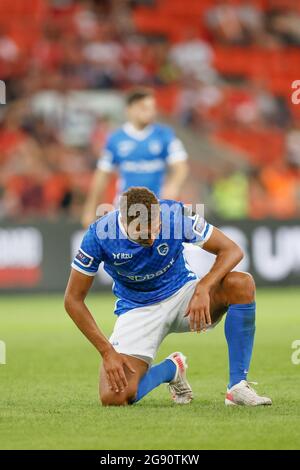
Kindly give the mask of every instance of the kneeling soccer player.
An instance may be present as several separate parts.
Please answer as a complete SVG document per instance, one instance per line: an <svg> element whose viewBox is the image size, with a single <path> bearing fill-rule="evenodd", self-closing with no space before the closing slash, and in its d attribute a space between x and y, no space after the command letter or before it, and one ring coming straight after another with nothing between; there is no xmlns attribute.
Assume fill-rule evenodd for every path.
<svg viewBox="0 0 300 470"><path fill-rule="evenodd" d="M100 399L103 405L125 405L137 402L162 383L168 383L172 398L176 403L185 404L190 403L194 395L186 377L187 364L185 356L179 352L171 353L162 363L151 365L159 347L166 335L173 332L204 331L215 326L226 312L225 334L228 345L230 378L225 400L225 405L271 405L271 399L259 396L246 380L252 353L255 330L255 284L250 274L241 272L231 272L243 256L240 248L220 231L208 223L200 215L190 213L180 202L165 200L158 201L154 194L145 188L133 187L123 194L120 201L120 210L110 212L91 225L85 235L80 248L72 263L72 269L65 296L65 308L78 327L99 352L103 360L100 376ZM109 341L100 330L85 303L85 299L101 261L114 282L113 291L117 298L115 312L118 317ZM210 271L200 281L190 269L183 256L183 243L192 243L217 256Z"/></svg>

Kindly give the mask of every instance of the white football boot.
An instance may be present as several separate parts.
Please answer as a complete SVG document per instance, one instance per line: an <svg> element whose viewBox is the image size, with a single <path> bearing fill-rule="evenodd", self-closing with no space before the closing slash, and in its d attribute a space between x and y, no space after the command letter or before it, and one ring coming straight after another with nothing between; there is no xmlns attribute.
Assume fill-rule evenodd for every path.
<svg viewBox="0 0 300 470"><path fill-rule="evenodd" d="M166 358L172 360L176 367L176 373L174 378L168 385L169 390L172 398L175 403L180 404L187 404L191 402L193 398L193 393L190 385L187 380L186 375L186 371L188 367L186 357L180 352L175 352L170 355Z"/></svg>
<svg viewBox="0 0 300 470"><path fill-rule="evenodd" d="M272 405L272 401L270 398L266 397L259 396L255 390L249 384L258 384L254 382L248 382L245 380L243 380L226 391L225 406L234 406L238 405L243 406L263 406Z"/></svg>

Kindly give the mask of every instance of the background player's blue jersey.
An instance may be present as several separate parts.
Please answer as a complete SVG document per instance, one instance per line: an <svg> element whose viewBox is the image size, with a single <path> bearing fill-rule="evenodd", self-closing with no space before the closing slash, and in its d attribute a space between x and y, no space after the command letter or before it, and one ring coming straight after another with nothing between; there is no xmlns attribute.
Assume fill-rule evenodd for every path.
<svg viewBox="0 0 300 470"><path fill-rule="evenodd" d="M122 192L133 186L142 186L146 187L152 191L159 197L166 172L167 165L187 159L187 155L182 143L175 135L174 131L170 127L160 124L153 124L140 131L136 130L130 123L126 124L112 133L108 139L101 158L98 163L98 168L108 172L118 169L120 176L119 186L118 191Z"/></svg>
<svg viewBox="0 0 300 470"><path fill-rule="evenodd" d="M87 275L95 275L101 262L104 262L104 268L114 281L113 291L117 298L115 313L119 315L131 309L157 303L171 296L187 282L198 277L187 264L183 255L183 243L191 243L201 246L206 242L212 233L213 227L198 215L194 216L186 215L183 204L173 201L161 200L160 204L161 210L161 230L154 243L151 247L144 247L128 238L120 219L120 214L118 210L109 213L91 225L85 235L80 248L72 263L73 268ZM169 229L166 225L170 219Z"/></svg>

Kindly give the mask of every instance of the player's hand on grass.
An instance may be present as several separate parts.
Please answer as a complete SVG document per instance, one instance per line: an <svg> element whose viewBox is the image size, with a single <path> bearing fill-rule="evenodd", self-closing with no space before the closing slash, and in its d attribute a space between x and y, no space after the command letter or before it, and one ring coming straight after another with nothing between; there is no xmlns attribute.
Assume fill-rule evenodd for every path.
<svg viewBox="0 0 300 470"><path fill-rule="evenodd" d="M200 331L206 331L207 326L211 325L210 308L210 299L209 290L205 286L201 286L199 283L189 303L185 316L189 318L190 328L192 332L196 331L196 332L200 333Z"/></svg>
<svg viewBox="0 0 300 470"><path fill-rule="evenodd" d="M112 390L117 393L119 392L123 392L126 387L128 386L128 382L125 374L124 367L127 367L131 373L135 373L135 371L132 367L128 359L123 355L117 352L113 348L103 355L103 366L105 371L107 375L109 385Z"/></svg>

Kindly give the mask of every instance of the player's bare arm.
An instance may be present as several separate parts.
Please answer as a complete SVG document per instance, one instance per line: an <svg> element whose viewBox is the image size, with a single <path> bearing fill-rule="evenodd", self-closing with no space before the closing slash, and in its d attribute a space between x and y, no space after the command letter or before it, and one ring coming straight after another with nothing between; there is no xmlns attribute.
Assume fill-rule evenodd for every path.
<svg viewBox="0 0 300 470"><path fill-rule="evenodd" d="M116 392L122 391L129 385L124 370L125 365L131 373L135 372L129 360L123 355L118 353L109 342L105 335L102 333L85 303L85 299L92 285L94 277L80 273L72 268L65 295L65 308L69 315L80 330L95 347L102 357L104 370L105 370L110 388Z"/></svg>
<svg viewBox="0 0 300 470"><path fill-rule="evenodd" d="M167 199L177 199L184 184L185 183L189 173L189 166L187 160L175 162L169 165L169 172L165 183L163 189L162 194L162 198Z"/></svg>
<svg viewBox="0 0 300 470"><path fill-rule="evenodd" d="M212 234L207 242L203 246L204 250L216 255L215 261L211 269L199 282L196 287L195 292L189 304L186 316L189 316L191 331L195 331L200 332L201 330L205 331L206 327L211 325L210 299L212 289L216 287L235 266L240 262L243 257L243 253L240 247L230 239L222 232L216 228L214 228Z"/></svg>
<svg viewBox="0 0 300 470"><path fill-rule="evenodd" d="M81 221L84 228L87 228L96 218L96 211L102 195L106 187L110 174L109 172L99 169L97 169L94 174L88 196L86 200Z"/></svg>

